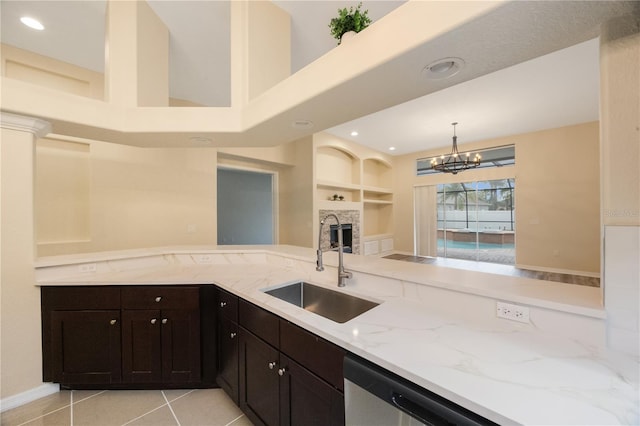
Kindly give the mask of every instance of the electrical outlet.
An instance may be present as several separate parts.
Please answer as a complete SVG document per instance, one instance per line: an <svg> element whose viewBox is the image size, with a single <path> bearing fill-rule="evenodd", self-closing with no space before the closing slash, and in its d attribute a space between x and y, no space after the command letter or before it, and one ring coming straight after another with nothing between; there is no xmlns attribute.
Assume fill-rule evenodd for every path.
<svg viewBox="0 0 640 426"><path fill-rule="evenodd" d="M507 319L524 323L529 323L529 308L523 306L501 302L497 302L496 307L496 313L499 318Z"/></svg>
<svg viewBox="0 0 640 426"><path fill-rule="evenodd" d="M196 263L201 264L212 264L213 262L213 256L209 254L202 254L196 256Z"/></svg>
<svg viewBox="0 0 640 426"><path fill-rule="evenodd" d="M89 263L85 264L80 264L78 268L79 272L84 273L92 272L96 272L97 270L97 264L95 263Z"/></svg>

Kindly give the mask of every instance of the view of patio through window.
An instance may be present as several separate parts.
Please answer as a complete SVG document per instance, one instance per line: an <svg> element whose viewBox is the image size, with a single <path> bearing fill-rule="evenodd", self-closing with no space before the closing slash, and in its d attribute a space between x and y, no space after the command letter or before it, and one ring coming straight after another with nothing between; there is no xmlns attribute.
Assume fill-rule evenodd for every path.
<svg viewBox="0 0 640 426"><path fill-rule="evenodd" d="M444 184L416 188L416 253L421 256L443 257L475 261L515 265L515 179L503 179L498 180Z"/></svg>
<svg viewBox="0 0 640 426"><path fill-rule="evenodd" d="M514 179L496 180L438 185L437 194L438 256L505 264L515 264L515 220Z"/></svg>

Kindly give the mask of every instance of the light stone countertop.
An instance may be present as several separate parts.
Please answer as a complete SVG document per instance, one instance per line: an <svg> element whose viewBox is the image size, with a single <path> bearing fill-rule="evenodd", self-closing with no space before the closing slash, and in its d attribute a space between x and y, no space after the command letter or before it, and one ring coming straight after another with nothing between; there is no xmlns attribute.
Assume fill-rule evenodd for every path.
<svg viewBox="0 0 640 426"><path fill-rule="evenodd" d="M402 262L345 255L346 268L356 273L345 289L335 287L335 267L323 272L315 272L315 250L289 246L252 246L248 247L176 247L52 257L38 260L36 266L38 285L215 284L413 382L500 424L599 424L640 424L639 358L616 352L584 339L572 338L544 331L536 326L499 319L482 311L486 304L465 299L465 295L499 298L583 315L590 321L603 322L602 309L591 288L534 281ZM379 306L343 324L339 324L275 298L260 290L302 280L381 302ZM459 302L443 293L444 300L435 300L427 288L451 288L455 281L454 290L461 292ZM95 273L78 273L79 264L98 263ZM327 252L324 265L336 266L336 254Z"/></svg>

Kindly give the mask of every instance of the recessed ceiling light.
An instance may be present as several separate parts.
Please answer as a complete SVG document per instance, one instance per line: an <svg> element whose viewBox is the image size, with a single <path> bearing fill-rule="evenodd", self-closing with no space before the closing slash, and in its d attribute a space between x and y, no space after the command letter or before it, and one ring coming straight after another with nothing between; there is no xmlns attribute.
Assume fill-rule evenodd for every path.
<svg viewBox="0 0 640 426"><path fill-rule="evenodd" d="M465 62L460 58L451 57L447 58L444 58L431 63L424 68L423 71L427 78L434 80L448 78L458 73L464 66Z"/></svg>
<svg viewBox="0 0 640 426"><path fill-rule="evenodd" d="M388 148L389 151L393 151L397 148L392 146Z"/></svg>
<svg viewBox="0 0 640 426"><path fill-rule="evenodd" d="M21 17L20 20L23 24L33 29L38 30L44 30L44 27L45 28L43 24L37 20L33 18L25 16L26 17Z"/></svg>
<svg viewBox="0 0 640 426"><path fill-rule="evenodd" d="M296 120L291 123L292 127L300 129L305 129L313 127L313 122L309 120Z"/></svg>
<svg viewBox="0 0 640 426"><path fill-rule="evenodd" d="M359 133L356 131L352 131L351 134L351 136L358 136Z"/></svg>

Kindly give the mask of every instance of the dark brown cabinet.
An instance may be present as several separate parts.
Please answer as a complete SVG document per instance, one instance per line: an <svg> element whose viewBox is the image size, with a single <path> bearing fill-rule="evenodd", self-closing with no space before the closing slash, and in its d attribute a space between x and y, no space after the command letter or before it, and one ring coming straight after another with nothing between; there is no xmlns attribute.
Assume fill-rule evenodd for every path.
<svg viewBox="0 0 640 426"><path fill-rule="evenodd" d="M121 342L120 291L110 287L43 287L41 293L42 310L43 378L46 381L74 384L86 383L91 384L99 383L112 384L121 382Z"/></svg>
<svg viewBox="0 0 640 426"><path fill-rule="evenodd" d="M212 286L61 286L41 288L43 344L43 379L73 388L98 388L201 387L212 387L216 372L215 316L205 313L213 308L215 297Z"/></svg>
<svg viewBox="0 0 640 426"><path fill-rule="evenodd" d="M243 328L240 328L240 407L255 425L280 425L279 384L280 380L278 375L279 363L279 351Z"/></svg>
<svg viewBox="0 0 640 426"><path fill-rule="evenodd" d="M344 425L344 394L285 355L281 353L280 358L280 371L284 371L280 383L280 425L286 425L322 426L329 425Z"/></svg>
<svg viewBox="0 0 640 426"><path fill-rule="evenodd" d="M200 380L200 332L199 291L197 287L180 287L146 286L144 287L127 287L122 289L123 325L122 332L123 340L122 351L123 381L127 383L194 383Z"/></svg>
<svg viewBox="0 0 640 426"><path fill-rule="evenodd" d="M120 341L120 311L53 311L50 318L51 329L51 354L50 361L52 369L50 380L62 383L119 383L121 379L120 356L121 351Z"/></svg>
<svg viewBox="0 0 640 426"><path fill-rule="evenodd" d="M218 326L218 368L217 383L231 398L237 405L239 402L238 398L239 392L239 338L238 315L238 297L227 292L219 289L217 298Z"/></svg>
<svg viewBox="0 0 640 426"><path fill-rule="evenodd" d="M342 366L344 350L264 310L240 299L239 306L239 356L240 360L239 371L240 383L239 387L240 407L255 425L302 425L344 425L344 404Z"/></svg>

